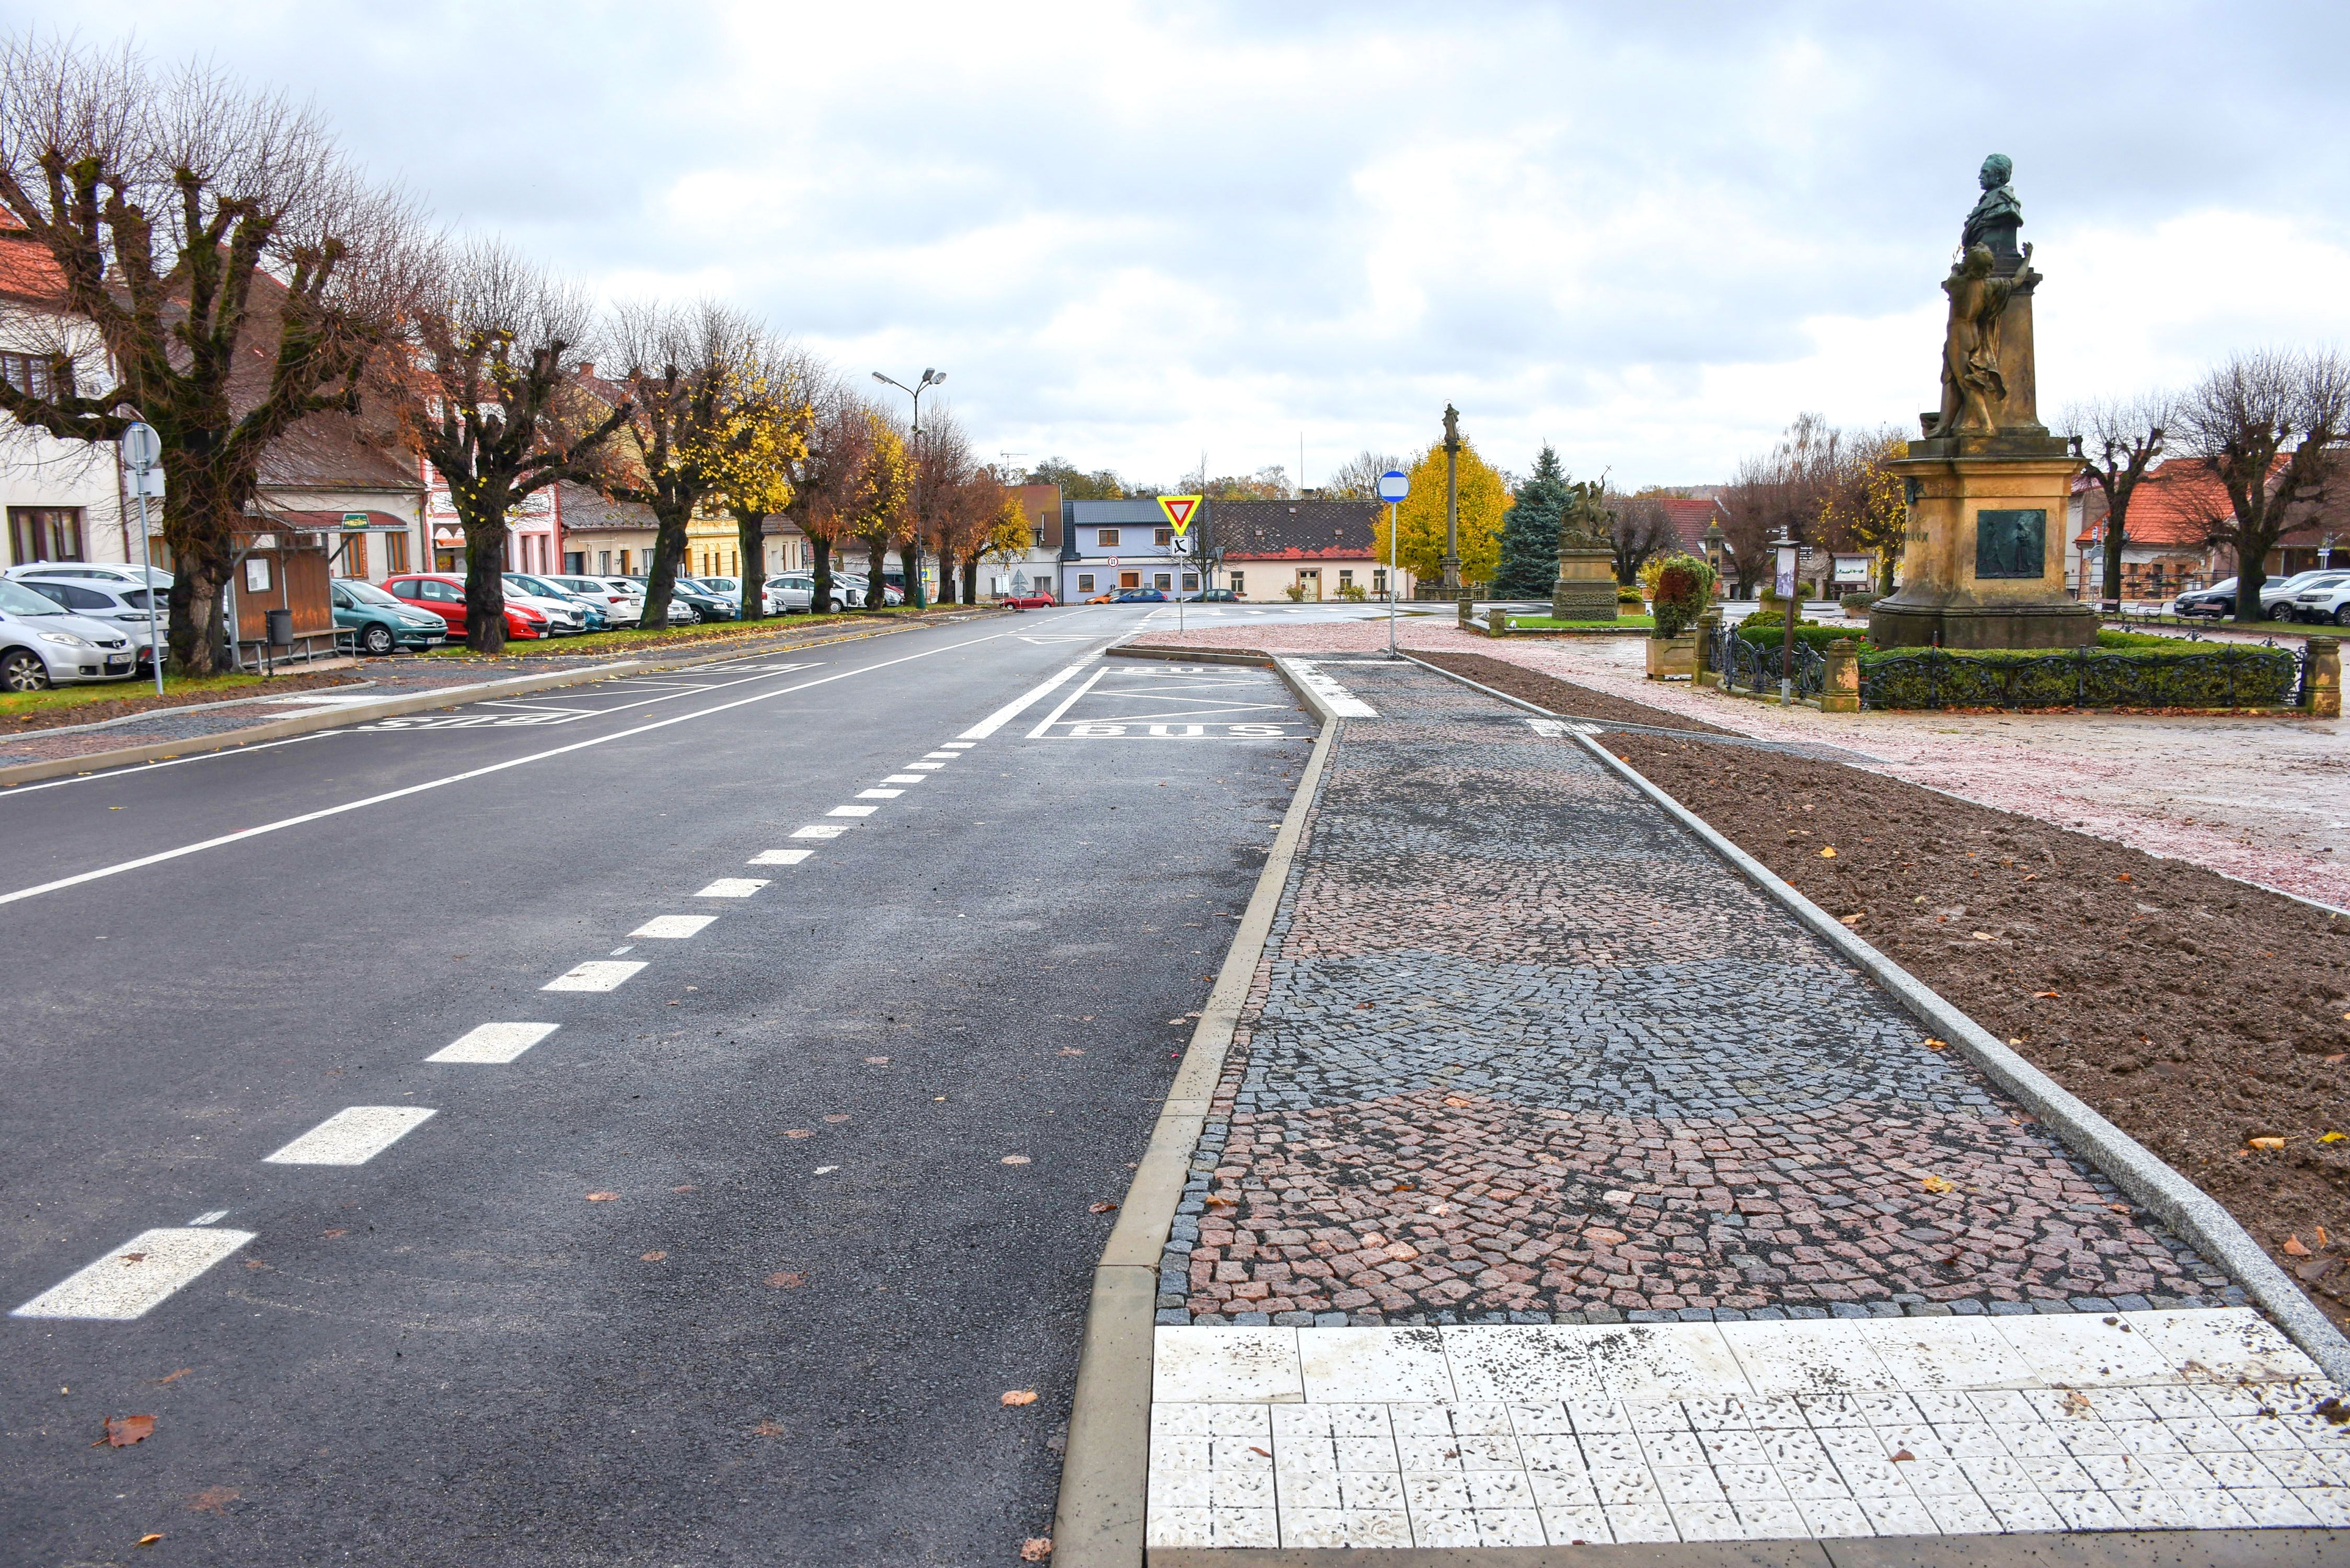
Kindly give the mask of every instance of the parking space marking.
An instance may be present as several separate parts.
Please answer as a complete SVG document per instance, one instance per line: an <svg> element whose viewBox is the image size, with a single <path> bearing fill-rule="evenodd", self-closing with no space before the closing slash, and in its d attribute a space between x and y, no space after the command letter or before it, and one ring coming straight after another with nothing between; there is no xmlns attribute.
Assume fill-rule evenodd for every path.
<svg viewBox="0 0 2350 1568"><path fill-rule="evenodd" d="M135 1321L193 1280L257 1238L254 1231L183 1227L151 1229L11 1312L16 1317Z"/></svg>
<svg viewBox="0 0 2350 1568"><path fill-rule="evenodd" d="M701 898L747 898L769 884L765 879L742 878L720 878L710 883L693 896Z"/></svg>
<svg viewBox="0 0 2350 1568"><path fill-rule="evenodd" d="M812 849L766 849L752 858L747 864L754 865L795 865L812 857Z"/></svg>
<svg viewBox="0 0 2350 1568"><path fill-rule="evenodd" d="M556 1032L560 1025L553 1023L524 1022L500 1022L481 1024L425 1059L428 1063L504 1064L512 1062Z"/></svg>
<svg viewBox="0 0 2350 1568"><path fill-rule="evenodd" d="M806 826L795 830L790 837L826 840L836 838L851 830L851 825L825 823ZM849 808L843 812L837 812L836 815L868 815L866 811Z"/></svg>
<svg viewBox="0 0 2350 1568"><path fill-rule="evenodd" d="M1063 670L1044 682L998 710L979 723L962 732L961 738L964 742L974 742L985 739L1085 669L1087 664L1082 660Z"/></svg>
<svg viewBox="0 0 2350 1568"><path fill-rule="evenodd" d="M879 806L848 805L834 807L827 815L830 816L860 818L872 815L879 810Z"/></svg>
<svg viewBox="0 0 2350 1568"><path fill-rule="evenodd" d="M715 920L715 916L665 915L653 918L629 933L631 938L649 939L685 939L697 934Z"/></svg>
<svg viewBox="0 0 2350 1568"><path fill-rule="evenodd" d="M1104 665L1090 678L1052 710L1046 716L1029 734L1030 739L1039 738L1095 685L1109 673L1109 666Z"/></svg>
<svg viewBox="0 0 2350 1568"><path fill-rule="evenodd" d="M346 1108L265 1158L263 1163L349 1167L361 1166L438 1113L434 1109L417 1106L359 1106Z"/></svg>
<svg viewBox="0 0 2350 1568"><path fill-rule="evenodd" d="M648 965L642 961L590 961L583 962L540 988L548 992L611 992Z"/></svg>

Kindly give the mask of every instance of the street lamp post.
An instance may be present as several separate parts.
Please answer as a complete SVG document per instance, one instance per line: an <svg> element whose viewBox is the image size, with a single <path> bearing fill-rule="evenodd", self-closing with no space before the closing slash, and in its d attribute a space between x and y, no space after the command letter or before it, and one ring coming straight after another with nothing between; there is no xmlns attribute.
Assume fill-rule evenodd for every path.
<svg viewBox="0 0 2350 1568"><path fill-rule="evenodd" d="M910 387L879 371L873 372L873 378L878 381L908 392L912 400L912 418L909 433L919 439L922 432L920 423L920 399L924 390L943 383L947 373L926 367L918 383ZM921 543L918 529L911 537L911 559L905 562L909 604L916 609L926 607L927 597L921 577L920 559ZM880 593L886 605L886 580L877 561L874 574L876 580L872 591Z"/></svg>

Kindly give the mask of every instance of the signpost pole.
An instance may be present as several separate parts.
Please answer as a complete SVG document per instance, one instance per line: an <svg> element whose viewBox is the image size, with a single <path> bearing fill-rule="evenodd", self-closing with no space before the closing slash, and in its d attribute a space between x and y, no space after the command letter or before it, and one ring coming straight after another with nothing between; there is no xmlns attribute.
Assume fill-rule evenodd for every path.
<svg viewBox="0 0 2350 1568"><path fill-rule="evenodd" d="M144 593L150 634L150 661L158 697L164 695L161 649L160 642L147 508L150 472L160 455L160 437L144 421L132 424L121 438L121 452L133 469L133 488L137 500Z"/></svg>
<svg viewBox="0 0 2350 1568"><path fill-rule="evenodd" d="M1391 659L1399 658L1397 643L1398 599L1399 589L1399 552L1398 537L1398 505L1409 494L1409 475L1399 470L1388 470L1382 473L1377 483L1378 495L1389 505L1390 566L1387 587L1388 607L1389 654Z"/></svg>

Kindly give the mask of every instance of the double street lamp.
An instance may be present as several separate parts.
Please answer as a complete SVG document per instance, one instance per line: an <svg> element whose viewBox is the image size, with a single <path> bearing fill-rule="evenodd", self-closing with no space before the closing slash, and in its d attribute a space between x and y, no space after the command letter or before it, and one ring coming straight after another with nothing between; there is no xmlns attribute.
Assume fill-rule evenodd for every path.
<svg viewBox="0 0 2350 1568"><path fill-rule="evenodd" d="M920 423L920 400L923 391L944 383L946 372L925 367L919 382L910 387L878 370L872 373L875 380L910 393L914 412L909 432L916 438L923 433ZM913 538L910 558L905 560L908 600L913 608L926 607L927 598L921 578L920 537ZM873 574L876 579L870 591L881 593L886 600L886 580L881 576L880 563L875 562Z"/></svg>

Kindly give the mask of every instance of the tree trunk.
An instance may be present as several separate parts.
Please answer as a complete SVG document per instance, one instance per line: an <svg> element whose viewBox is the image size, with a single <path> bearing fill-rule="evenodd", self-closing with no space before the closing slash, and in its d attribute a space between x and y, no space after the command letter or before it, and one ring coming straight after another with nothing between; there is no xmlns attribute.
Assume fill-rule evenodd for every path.
<svg viewBox="0 0 2350 1568"><path fill-rule="evenodd" d="M979 601L978 589L978 578L981 564L980 556L975 553L964 561L962 567L963 602L968 605L976 605Z"/></svg>
<svg viewBox="0 0 2350 1568"><path fill-rule="evenodd" d="M2118 603L2121 597L2125 550L2126 545L2126 515L2129 496L2128 490L2118 490L2108 495L2109 510L2104 526L2101 601Z"/></svg>
<svg viewBox="0 0 2350 1568"><path fill-rule="evenodd" d="M507 529L503 516L492 524L467 519L463 523L467 546L466 578L464 587L467 648L474 652L494 655L502 653L507 636L503 585Z"/></svg>
<svg viewBox="0 0 2350 1568"><path fill-rule="evenodd" d="M734 516L737 522L741 594L741 618L746 622L764 618L764 591L766 574L764 557L764 516L737 512Z"/></svg>
<svg viewBox="0 0 2350 1568"><path fill-rule="evenodd" d="M951 546L942 545L939 553L940 600L941 605L954 605L960 602L959 597L958 559Z"/></svg>
<svg viewBox="0 0 2350 1568"><path fill-rule="evenodd" d="M2238 562L2233 619L2241 623L2253 623L2261 620L2260 592L2266 580L2265 568L2266 539L2258 537L2248 541L2240 534L2235 541Z"/></svg>
<svg viewBox="0 0 2350 1568"><path fill-rule="evenodd" d="M653 558L649 569L643 617L639 625L663 631L667 628L669 609L679 568L686 554L691 505L670 508L656 505L657 535Z"/></svg>
<svg viewBox="0 0 2350 1568"><path fill-rule="evenodd" d="M810 615L829 614L833 587L832 542L828 539L809 535L813 561L813 589L809 607Z"/></svg>
<svg viewBox="0 0 2350 1568"><path fill-rule="evenodd" d="M869 613L879 613L887 610L887 587L885 574L888 538L886 535L868 535L865 540L868 555L868 588L864 608Z"/></svg>
<svg viewBox="0 0 2350 1568"><path fill-rule="evenodd" d="M927 593L922 568L923 559L920 536L918 533L907 541L901 550L901 557L906 581L905 597L908 607L918 609L927 608Z"/></svg>

